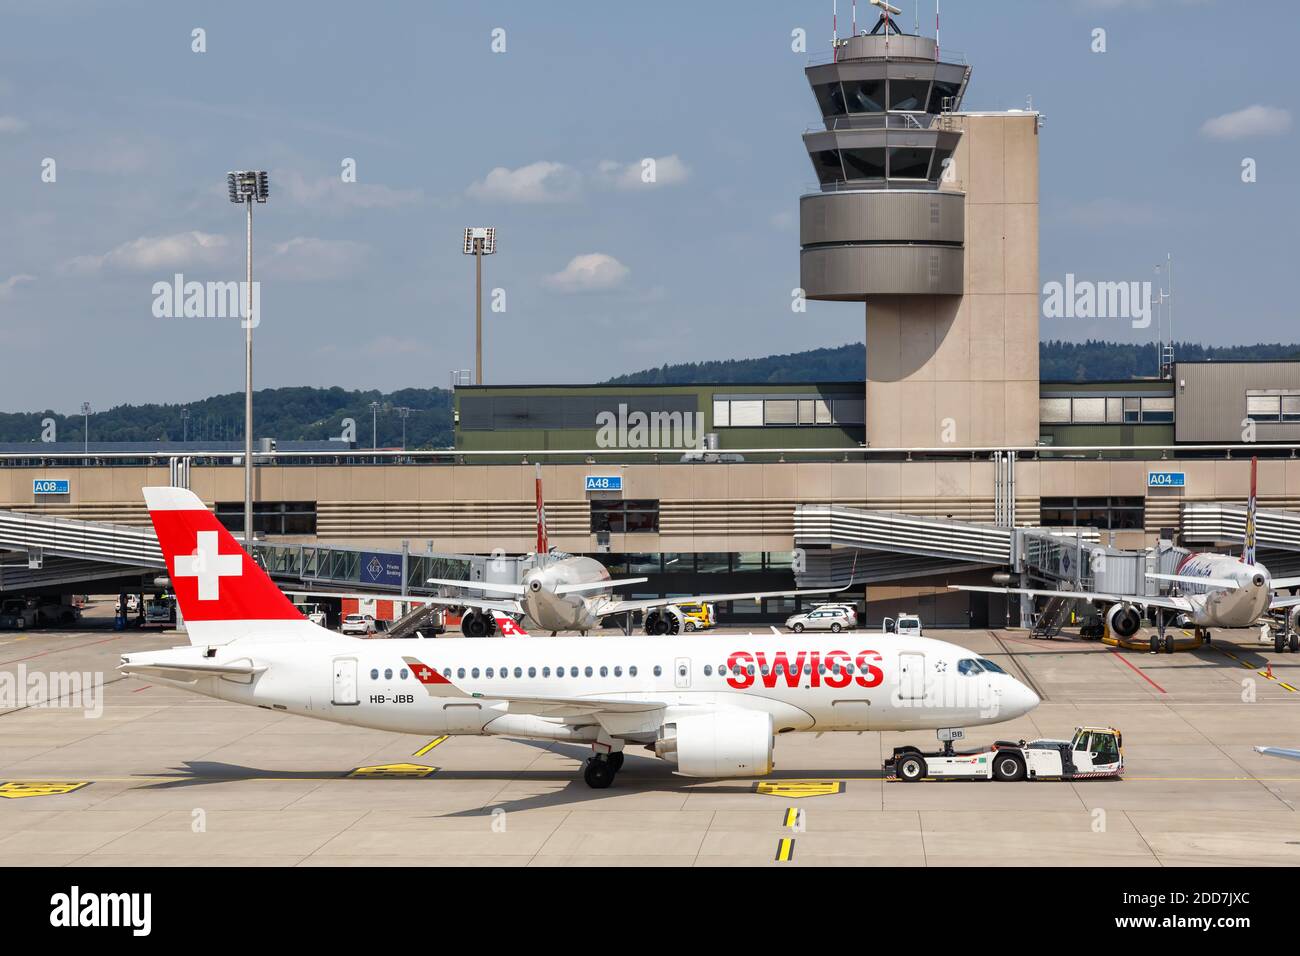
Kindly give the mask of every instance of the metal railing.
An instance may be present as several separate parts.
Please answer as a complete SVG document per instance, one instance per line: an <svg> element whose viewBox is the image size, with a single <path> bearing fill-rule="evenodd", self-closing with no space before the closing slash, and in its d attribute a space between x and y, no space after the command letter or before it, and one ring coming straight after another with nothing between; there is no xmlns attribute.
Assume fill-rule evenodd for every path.
<svg viewBox="0 0 1300 956"><path fill-rule="evenodd" d="M629 463L648 460L662 464L744 464L741 458L843 461L918 461L991 460L995 452L1013 453L1021 460L1077 459L1081 460L1138 459L1154 461L1195 458L1246 460L1252 457L1300 459L1300 443L1217 444L1068 445L938 446L897 446L723 447L706 453L731 458L715 462L699 461L699 448L674 447L565 449L493 449L373 450L348 452L269 452L256 455L259 466L382 465L452 465L482 462L528 464L576 459L587 464ZM52 468L61 467L166 466L170 458L183 458L200 467L226 467L241 463L241 454L221 454L142 456L138 453L0 454L0 467Z"/></svg>

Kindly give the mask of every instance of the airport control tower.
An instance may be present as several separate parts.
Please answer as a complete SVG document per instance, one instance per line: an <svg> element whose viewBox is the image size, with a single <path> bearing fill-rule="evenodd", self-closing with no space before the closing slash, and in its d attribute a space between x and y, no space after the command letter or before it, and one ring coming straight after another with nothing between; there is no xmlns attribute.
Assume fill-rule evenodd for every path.
<svg viewBox="0 0 1300 956"><path fill-rule="evenodd" d="M866 438L871 447L1033 445L1038 440L1038 115L1031 111L961 112L972 69L960 57L942 54L935 39L901 32L895 18L883 12L873 30L835 41L832 55L805 69L825 127L806 131L804 139L820 188L800 198L801 285L809 299L865 302L866 378Z"/></svg>

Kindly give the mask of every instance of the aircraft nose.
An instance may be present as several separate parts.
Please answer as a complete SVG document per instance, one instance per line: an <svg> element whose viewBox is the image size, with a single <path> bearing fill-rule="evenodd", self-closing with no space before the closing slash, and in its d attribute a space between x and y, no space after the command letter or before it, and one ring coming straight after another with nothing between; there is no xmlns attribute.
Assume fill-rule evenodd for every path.
<svg viewBox="0 0 1300 956"><path fill-rule="evenodd" d="M1006 702L1016 717L1031 711L1041 703L1041 699L1035 691L1024 683L1013 679L1013 686L1007 696Z"/></svg>

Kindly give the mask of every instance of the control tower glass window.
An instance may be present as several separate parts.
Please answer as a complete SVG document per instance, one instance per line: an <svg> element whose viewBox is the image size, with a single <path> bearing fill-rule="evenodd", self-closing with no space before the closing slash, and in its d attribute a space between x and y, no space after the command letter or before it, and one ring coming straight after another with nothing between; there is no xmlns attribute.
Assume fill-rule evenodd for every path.
<svg viewBox="0 0 1300 956"><path fill-rule="evenodd" d="M891 79L889 86L889 101L891 110L920 112L925 110L930 83L922 80L907 80Z"/></svg>
<svg viewBox="0 0 1300 956"><path fill-rule="evenodd" d="M843 155L845 171L849 179L883 179L885 175L885 147L876 148L844 150Z"/></svg>
<svg viewBox="0 0 1300 956"><path fill-rule="evenodd" d="M926 112L936 114L943 112L945 98L952 98L949 107L955 109L957 105L956 97L960 89L960 84L936 80L931 89Z"/></svg>
<svg viewBox="0 0 1300 956"><path fill-rule="evenodd" d="M934 158L928 178L934 182L939 182L945 171L944 166L945 162L951 158L953 151L949 149L936 149L934 152Z"/></svg>
<svg viewBox="0 0 1300 956"><path fill-rule="evenodd" d="M844 84L844 93L849 112L855 113L874 112L884 112L886 83L884 79L872 80L851 81Z"/></svg>
<svg viewBox="0 0 1300 956"><path fill-rule="evenodd" d="M845 178L838 150L823 150L811 154L818 178L821 184L825 185L842 182Z"/></svg>
<svg viewBox="0 0 1300 956"><path fill-rule="evenodd" d="M889 147L889 178L894 179L926 179L930 164L931 150L923 148L907 147Z"/></svg>
<svg viewBox="0 0 1300 956"><path fill-rule="evenodd" d="M844 115L846 111L845 99L841 85L837 82L815 86L814 91L822 113L825 117Z"/></svg>

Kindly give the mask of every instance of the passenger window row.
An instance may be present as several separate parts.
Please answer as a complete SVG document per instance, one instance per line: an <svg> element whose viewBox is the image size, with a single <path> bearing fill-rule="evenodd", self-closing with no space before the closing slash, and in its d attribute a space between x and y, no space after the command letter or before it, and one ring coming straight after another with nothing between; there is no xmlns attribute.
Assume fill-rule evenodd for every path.
<svg viewBox="0 0 1300 956"><path fill-rule="evenodd" d="M512 669L508 667L456 668L454 674L455 679L486 677L491 678L523 678L525 674L525 668L517 666ZM720 677L747 675L753 677L757 673L767 676L774 672L795 674L801 672L793 668L748 665L744 666L717 665L716 674ZM600 677L638 677L638 669L634 664L625 668L621 665L593 667L589 665L581 669L582 676L593 677L598 673ZM857 669L853 663L841 664L837 662L829 666L822 664L817 667L818 675L868 673L867 669ZM580 676L580 667L574 666L552 668L544 665L540 670L540 677L544 679L565 677L576 678ZM958 666L963 674L968 673L966 665L980 666L973 661L962 660ZM534 666L526 669L528 678L538 678L540 669ZM802 676L812 677L813 669L811 664L803 664ZM703 676L714 676L714 666L706 664L703 668ZM383 679L392 680L395 673L392 668L383 670ZM405 680L410 676L406 667L398 670L398 679ZM369 672L372 680L380 680L380 669L374 668ZM448 679L453 677L453 668L444 667L441 674ZM662 676L662 667L656 664L653 669L653 676Z"/></svg>

